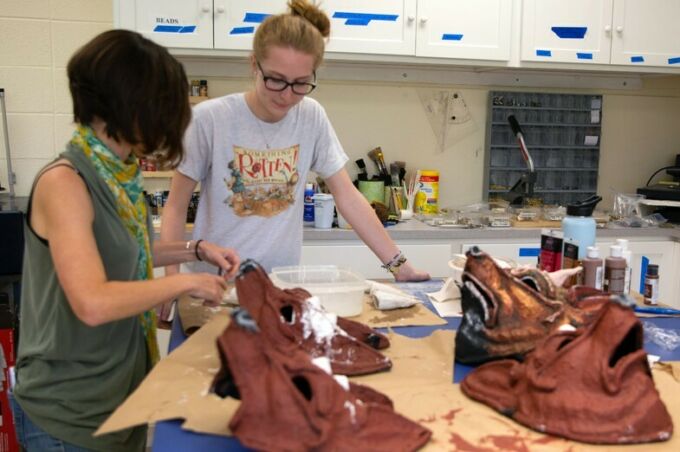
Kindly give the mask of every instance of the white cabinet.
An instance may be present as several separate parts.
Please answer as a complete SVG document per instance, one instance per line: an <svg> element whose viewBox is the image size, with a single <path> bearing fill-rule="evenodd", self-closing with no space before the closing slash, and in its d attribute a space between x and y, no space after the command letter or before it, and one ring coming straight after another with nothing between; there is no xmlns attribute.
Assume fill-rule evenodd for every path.
<svg viewBox="0 0 680 452"><path fill-rule="evenodd" d="M214 48L219 49L251 50L253 37L258 26L268 15L287 12L286 0L250 0L246 1L222 0L214 0Z"/></svg>
<svg viewBox="0 0 680 452"><path fill-rule="evenodd" d="M331 52L351 52L381 54L391 54L466 59L509 60L512 24L512 7L514 0L378 0L368 2L364 0L329 0L324 5L331 18L331 37L327 50Z"/></svg>
<svg viewBox="0 0 680 452"><path fill-rule="evenodd" d="M540 248L540 238L533 242L511 243L507 241L503 243L493 243L485 242L465 243L461 245L460 252L464 254L473 246L477 246L484 252L494 257L510 259L520 264L536 265Z"/></svg>
<svg viewBox="0 0 680 452"><path fill-rule="evenodd" d="M119 0L114 3L116 18L116 26L138 31L146 37L164 46L182 48L213 48L213 0L185 0L181 1L143 0L132 1L126 0Z"/></svg>
<svg viewBox="0 0 680 452"><path fill-rule="evenodd" d="M381 267L381 263L368 247L362 244L345 244L329 245L321 243L315 244L305 243L302 248L301 265L335 265L350 268L358 272L365 278L382 279L387 279L391 278L388 272ZM435 243L411 244L396 242L400 249L412 264L417 268L429 272L432 277L446 277L450 275L448 263L451 258L451 246L446 243Z"/></svg>
<svg viewBox="0 0 680 452"><path fill-rule="evenodd" d="M416 14L416 0L328 0L321 5L331 19L331 34L326 50L332 52L369 53L381 54L414 55L416 30L415 24Z"/></svg>
<svg viewBox="0 0 680 452"><path fill-rule="evenodd" d="M676 23L680 13L680 3L676 0L572 0L568 2L561 0L524 0L522 11L522 26L521 59L527 61L630 65L647 66L680 67L680 31Z"/></svg>
<svg viewBox="0 0 680 452"><path fill-rule="evenodd" d="M676 67L680 69L680 28L677 23L680 18L680 0L615 0L615 5L613 13L613 36L611 58L611 64Z"/></svg>
<svg viewBox="0 0 680 452"><path fill-rule="evenodd" d="M509 60L512 28L512 9L514 0L418 0L416 56L457 58L462 59Z"/></svg>

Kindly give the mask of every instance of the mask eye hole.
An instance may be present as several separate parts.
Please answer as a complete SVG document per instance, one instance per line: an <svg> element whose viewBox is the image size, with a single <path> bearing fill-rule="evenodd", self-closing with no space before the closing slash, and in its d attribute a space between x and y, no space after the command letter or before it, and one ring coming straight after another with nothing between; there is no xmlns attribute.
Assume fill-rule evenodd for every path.
<svg viewBox="0 0 680 452"><path fill-rule="evenodd" d="M641 348L642 347L641 340L641 334L640 325L636 325L631 328L623 339L616 348L610 358L609 363L609 367L615 367L619 360L625 356Z"/></svg>
<svg viewBox="0 0 680 452"><path fill-rule="evenodd" d="M538 283L533 277L525 276L520 279L524 284L528 286L534 290L538 291Z"/></svg>
<svg viewBox="0 0 680 452"><path fill-rule="evenodd" d="M283 318L287 323L292 324L294 319L294 311L292 306L290 305L286 305L288 306L284 306L280 309L280 313Z"/></svg>
<svg viewBox="0 0 680 452"><path fill-rule="evenodd" d="M310 383L305 377L297 375L299 376L294 376L291 380L294 385L299 392L308 401L312 399L312 389Z"/></svg>

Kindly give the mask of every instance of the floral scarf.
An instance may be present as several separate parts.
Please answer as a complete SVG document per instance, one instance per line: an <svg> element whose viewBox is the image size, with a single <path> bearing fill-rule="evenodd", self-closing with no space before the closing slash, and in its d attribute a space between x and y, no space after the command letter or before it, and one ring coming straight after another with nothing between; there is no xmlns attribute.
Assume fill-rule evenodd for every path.
<svg viewBox="0 0 680 452"><path fill-rule="evenodd" d="M151 255L149 233L147 225L147 213L146 204L143 194L142 177L137 158L132 153L125 162L97 138L90 127L79 125L72 138L71 143L82 149L111 191L116 201L117 212L125 227L136 240L139 247L137 280L148 280L153 278L153 268ZM154 310L149 310L139 316L145 337L150 359L152 365L159 361L159 353L156 335L156 315Z"/></svg>

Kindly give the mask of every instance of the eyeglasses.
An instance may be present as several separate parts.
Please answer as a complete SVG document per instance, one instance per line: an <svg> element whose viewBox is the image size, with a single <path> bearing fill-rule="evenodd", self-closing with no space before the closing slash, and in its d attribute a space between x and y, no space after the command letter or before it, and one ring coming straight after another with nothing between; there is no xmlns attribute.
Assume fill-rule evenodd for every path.
<svg viewBox="0 0 680 452"><path fill-rule="evenodd" d="M265 87L271 91L280 92L284 91L289 85L291 88L293 93L300 95L306 95L312 92L317 87L316 83L308 82L289 82L283 79L267 76L266 76L258 60L256 63L260 72L261 72ZM313 71L314 80L316 81L316 75Z"/></svg>

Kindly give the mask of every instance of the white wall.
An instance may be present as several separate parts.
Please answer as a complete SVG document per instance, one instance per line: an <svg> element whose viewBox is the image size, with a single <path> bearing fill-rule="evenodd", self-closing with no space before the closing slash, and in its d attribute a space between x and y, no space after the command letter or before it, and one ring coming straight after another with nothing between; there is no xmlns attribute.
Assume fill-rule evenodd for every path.
<svg viewBox="0 0 680 452"><path fill-rule="evenodd" d="M354 159L366 157L366 152L380 144L389 161L404 160L408 168L439 169L441 173L441 206L450 206L480 201L482 194L485 131L488 90L506 87L470 86L444 86L366 82L322 81L313 94L325 107L350 158L347 170L355 174ZM65 71L66 62L71 54L94 35L112 27L112 0L0 0L0 86L6 89L13 166L18 178L17 194L27 195L35 173L58 153L71 134L71 106ZM602 206L611 206L611 189L629 192L642 185L655 169L673 163L675 154L680 151L680 76L657 78L653 76L645 81L642 89L633 91L601 91L578 89L573 92L596 92L604 95L599 191L606 199ZM437 142L418 98L418 90L434 90L456 89L461 91L477 125L474 133L442 153L437 152ZM206 77L193 72L189 78L208 78L211 97L247 89L251 82L244 78ZM6 185L4 153L2 148L0 163L0 181ZM561 92L570 90L541 88L540 91Z"/></svg>

